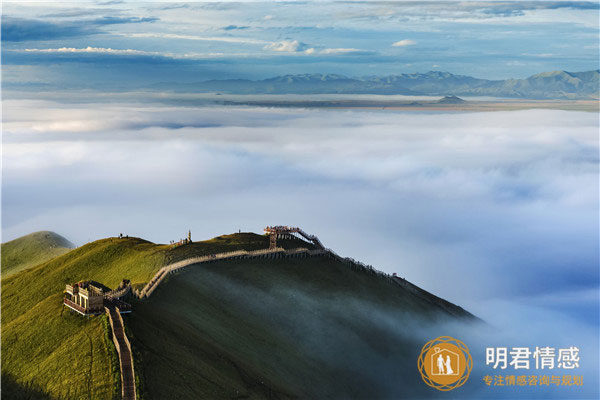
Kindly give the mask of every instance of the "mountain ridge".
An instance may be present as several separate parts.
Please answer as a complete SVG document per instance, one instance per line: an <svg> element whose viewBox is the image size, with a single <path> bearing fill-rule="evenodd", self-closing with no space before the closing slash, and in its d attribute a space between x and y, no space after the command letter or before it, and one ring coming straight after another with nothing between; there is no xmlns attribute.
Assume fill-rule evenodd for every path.
<svg viewBox="0 0 600 400"><path fill-rule="evenodd" d="M560 70L540 73L521 79L494 80L478 78L441 71L431 71L424 73L407 73L382 76L350 77L337 74L307 74L285 75L259 80L237 79L211 80L188 83L164 82L151 85L151 88L186 92L215 92L231 94L364 94L430 96L484 96L529 99L600 99L599 92L600 70L594 70L578 72L569 72Z"/></svg>
<svg viewBox="0 0 600 400"><path fill-rule="evenodd" d="M258 399L277 392L281 398L320 397L342 393L348 398L365 396L370 390L384 395L403 393L409 385L390 385L392 375L402 372L402 362L412 365L425 337L420 337L423 329L439 329L440 324L469 324L481 321L460 307L444 300L404 280L355 264L345 264L333 258L320 256L307 258L243 259L192 266L168 276L151 298L142 300L130 298L134 313L124 317L127 334L132 343L141 388L146 387L144 398L170 397L175 386L181 398L246 396ZM235 251L269 248L268 236L249 233L237 233L177 246L157 244L135 237L101 239L84 245L36 266L2 278L2 378L8 395L59 398L114 398L113 383L119 374L109 367L111 340L103 340L107 330L104 316L84 318L70 312L61 305L65 284L91 279L114 289L123 279L129 279L134 288L146 284L161 266L196 256ZM280 239L277 244L283 248L310 248L309 244L298 239ZM378 373L362 372L358 358L371 359ZM333 382L314 372L321 368L340 375L340 381ZM314 340L326 342L326 347L313 347ZM301 384L307 379L314 380L313 388ZM184 376L193 376L197 384L191 384ZM74 368L86 374L72 374ZM415 333L405 328L414 325ZM382 381L382 373L391 375ZM74 361L71 354L80 354Z"/></svg>

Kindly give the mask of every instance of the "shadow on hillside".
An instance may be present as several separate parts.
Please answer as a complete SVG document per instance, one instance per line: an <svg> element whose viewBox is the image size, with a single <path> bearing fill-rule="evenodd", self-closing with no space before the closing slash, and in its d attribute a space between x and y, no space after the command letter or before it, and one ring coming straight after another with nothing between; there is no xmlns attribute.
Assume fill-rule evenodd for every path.
<svg viewBox="0 0 600 400"><path fill-rule="evenodd" d="M12 376L3 373L1 376L1 392L2 398L17 400L39 400L53 399L49 395L45 393L32 382L24 384L17 383Z"/></svg>

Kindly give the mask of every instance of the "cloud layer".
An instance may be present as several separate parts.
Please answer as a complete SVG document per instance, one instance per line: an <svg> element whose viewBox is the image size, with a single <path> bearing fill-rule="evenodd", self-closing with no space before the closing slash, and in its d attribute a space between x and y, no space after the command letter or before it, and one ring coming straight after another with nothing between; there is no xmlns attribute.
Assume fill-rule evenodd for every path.
<svg viewBox="0 0 600 400"><path fill-rule="evenodd" d="M456 270L476 276L490 285L519 293L542 294L547 286L537 282L540 267L550 280L559 280L564 288L583 289L597 278L596 227L592 222L597 214L597 118L594 114L550 111L526 111L509 113L428 115L425 125L420 113L396 113L203 108L199 109L124 105L64 106L45 102L9 101L5 107L4 159L5 181L5 233L8 237L23 234L47 224L76 241L111 234L115 222L99 221L95 234L76 224L59 224L45 204L36 202L29 192L34 187L48 188L62 214L105 202L108 210L116 204L104 194L122 190L123 207L130 207L140 192L151 196L140 200L139 209L171 201L172 193L177 193L177 201L192 204L195 200L212 204L209 208L231 203L232 192L247 205L222 225L225 207L216 221L202 224L206 237L236 228L234 220L253 221L242 228L256 230L273 218L330 235L324 239L341 251L389 270L409 268L413 280L430 281L435 274L449 280ZM174 233L150 228L133 214L130 224L140 235L166 243ZM281 204L294 204L292 208L271 210L260 203L267 194ZM79 193L80 205L61 198L67 193L75 194L83 186L90 194ZM56 183L62 188L55 192L49 185L58 175L70 178ZM163 216L159 211L157 218L181 220L175 209ZM518 284L507 275L518 273L522 279ZM369 232L366 243L358 232ZM574 275L568 271L572 266L580 272ZM404 259L401 267L391 260ZM38 110L33 116L29 111L32 106Z"/></svg>
<svg viewBox="0 0 600 400"><path fill-rule="evenodd" d="M38 100L5 100L3 147L3 241L41 229L55 230L78 244L123 232L159 242L180 238L189 228L198 239L241 230L258 232L267 224L299 225L339 252L398 274L504 328L485 343L468 332L456 332L467 341L484 346L508 336L514 345L579 345L585 355L587 381L594 384L598 330L599 247L598 224L598 114L592 113L540 110L510 112L441 114L412 112L336 111L207 107L203 108L160 106L150 103L95 103L63 104Z"/></svg>

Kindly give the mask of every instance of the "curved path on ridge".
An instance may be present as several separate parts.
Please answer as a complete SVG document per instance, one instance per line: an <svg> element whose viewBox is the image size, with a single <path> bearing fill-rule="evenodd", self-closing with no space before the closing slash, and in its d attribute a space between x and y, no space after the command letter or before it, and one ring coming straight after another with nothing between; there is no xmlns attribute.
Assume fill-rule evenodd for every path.
<svg viewBox="0 0 600 400"><path fill-rule="evenodd" d="M328 254L329 250L325 249L309 250L305 248L298 248L290 250L285 250L281 248L267 249L252 251L248 251L242 250L230 252L190 258L162 267L146 285L142 290L133 289L133 293L137 298L141 299L149 297L165 278L168 275L188 266L198 264L227 260L241 259L260 258L270 259L296 257L300 258L304 257Z"/></svg>
<svg viewBox="0 0 600 400"><path fill-rule="evenodd" d="M218 261L238 259L257 258L274 258L303 257L321 255L328 255L341 260L339 256L329 249L324 248L317 236L308 234L297 227L278 226L264 228L266 232L272 235L277 235L282 233L289 234L295 233L299 234L301 240L315 245L316 250L309 250L306 248L299 248L288 250L277 247L253 251L240 250L231 252L220 253L186 259L166 266L162 267L141 290L133 289L133 294L139 299L148 298L165 278L169 274L191 265Z"/></svg>
<svg viewBox="0 0 600 400"><path fill-rule="evenodd" d="M326 256L357 268L362 268L374 273L391 278L388 274L375 270L372 266L362 263L351 258L343 258L332 250L324 247L316 235L312 235L308 234L298 227L277 226L265 228L265 232L273 235L296 233L303 238L303 240L316 246L316 250L309 250L306 248L299 248L288 250L279 247L252 251L241 250L190 258L162 267L141 290L133 289L133 295L139 299L148 298L160 284L164 280L166 276L188 266L198 264L227 260L259 258L271 259L282 258L299 258L317 256Z"/></svg>

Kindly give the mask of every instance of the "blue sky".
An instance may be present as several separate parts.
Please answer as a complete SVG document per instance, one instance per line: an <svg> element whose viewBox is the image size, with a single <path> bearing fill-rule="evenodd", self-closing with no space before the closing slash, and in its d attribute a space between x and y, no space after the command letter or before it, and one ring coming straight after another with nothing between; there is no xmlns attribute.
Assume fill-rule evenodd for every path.
<svg viewBox="0 0 600 400"><path fill-rule="evenodd" d="M40 3L4 2L2 21L3 78L5 83L67 85L90 87L145 85L157 82L174 81L182 82L232 78L259 79L278 75L308 73L336 73L351 76L383 75L439 70L485 78L522 78L539 72L555 70L579 71L598 69L598 3L579 1L477 2L358 2L196 3L107 1L103 2Z"/></svg>

